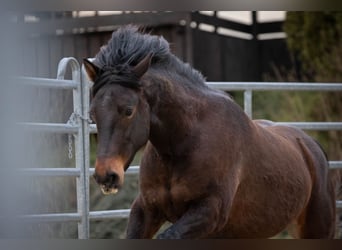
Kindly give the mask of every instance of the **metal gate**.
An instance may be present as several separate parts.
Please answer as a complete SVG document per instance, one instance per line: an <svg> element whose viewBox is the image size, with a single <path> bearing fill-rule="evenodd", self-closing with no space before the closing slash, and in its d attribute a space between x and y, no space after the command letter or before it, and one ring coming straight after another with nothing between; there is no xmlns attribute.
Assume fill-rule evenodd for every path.
<svg viewBox="0 0 342 250"><path fill-rule="evenodd" d="M96 126L89 123L89 82L84 70L79 64L75 58L68 57L61 60L58 67L57 79L19 77L17 80L23 84L54 89L67 89L73 92L73 111L68 122L64 123L22 123L21 125L37 130L47 132L68 134L70 138L74 138L75 148L75 168L33 168L26 170L35 175L46 176L72 176L76 178L77 204L77 212L71 213L60 213L44 214L24 215L23 219L41 222L58 222L73 221L78 223L78 239L89 239L89 221L92 219L104 219L127 218L129 214L129 209L100 211L89 211L89 176L94 172L94 168L90 167L89 159L90 147L89 135L96 132ZM289 83L281 82L210 82L206 83L213 88L228 91L244 91L244 109L248 116L252 118L252 97L253 91L285 90L296 91L342 91L342 84L322 83L299 83L293 82ZM295 126L307 130L342 130L342 122L279 122L278 124ZM330 168L342 168L342 160L340 161L329 161ZM139 171L139 166L131 166L125 174L137 174ZM70 65L72 73L72 80L64 80L66 71ZM337 207L342 208L342 201L336 201Z"/></svg>

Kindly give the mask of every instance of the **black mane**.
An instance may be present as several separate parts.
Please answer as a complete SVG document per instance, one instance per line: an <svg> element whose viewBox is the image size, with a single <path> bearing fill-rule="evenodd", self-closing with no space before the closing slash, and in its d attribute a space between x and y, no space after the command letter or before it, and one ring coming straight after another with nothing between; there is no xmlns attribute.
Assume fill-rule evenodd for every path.
<svg viewBox="0 0 342 250"><path fill-rule="evenodd" d="M161 36L140 33L138 27L132 26L123 26L113 33L111 38L106 45L102 47L96 56L94 62L98 67L104 71L107 69L126 69L125 72L130 71L128 69L138 64L147 54L152 53L153 55L151 67L164 67L164 70L169 71L174 71L180 76L187 79L184 84L201 86L205 86L205 80L199 72L190 67L190 65L182 62L170 52L169 43Z"/></svg>
<svg viewBox="0 0 342 250"><path fill-rule="evenodd" d="M157 60L163 60L167 59L170 52L169 45L167 41L163 37L155 36L150 35L139 32L138 28L134 26L126 26L119 29L113 33L111 38L106 45L101 48L100 52L96 55L95 62L100 68L105 67L103 66L109 67L126 66L135 66L139 62L149 53L153 53L155 62Z"/></svg>

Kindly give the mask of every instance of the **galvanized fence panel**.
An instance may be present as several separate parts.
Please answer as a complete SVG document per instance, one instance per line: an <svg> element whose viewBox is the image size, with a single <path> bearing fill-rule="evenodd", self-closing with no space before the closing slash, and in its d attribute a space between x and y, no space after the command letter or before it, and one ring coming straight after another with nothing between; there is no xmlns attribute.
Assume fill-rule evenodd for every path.
<svg viewBox="0 0 342 250"><path fill-rule="evenodd" d="M53 89L67 89L73 91L73 111L67 123L44 123L24 122L19 124L24 128L46 132L69 134L69 143L75 142L75 168L48 168L44 169L36 168L22 170L27 174L45 176L76 176L77 213L65 213L43 214L23 215L21 219L26 220L31 220L39 222L55 222L74 221L78 222L78 238L83 239L89 238L89 147L89 133L88 129L89 125L85 118L88 114L89 98L85 93L90 91L81 80L81 69L78 61L73 57L64 58L59 62L57 74L57 79L52 79L25 77L19 77L15 80L20 84L26 84L26 86L43 87ZM72 80L65 80L64 77L69 66L72 74Z"/></svg>
<svg viewBox="0 0 342 250"><path fill-rule="evenodd" d="M55 89L71 89L73 92L74 110L72 122L63 124L57 123L21 123L21 125L34 130L57 133L62 133L74 135L75 141L75 168L33 168L24 170L26 174L38 176L72 176L77 178L77 213L63 213L45 214L23 215L21 219L42 222L60 222L73 221L78 222L78 238L82 239L89 238L89 220L127 218L131 210L127 209L100 211L89 211L89 176L94 173L94 168L90 168L89 155L90 148L89 135L97 132L95 124L90 124L89 113L89 89L90 83L84 71L84 66L80 67L77 61L73 58L63 58L59 64L58 69L57 79L50 79L21 77L16 80L24 84ZM342 83L325 83L277 82L207 82L210 87L226 91L244 91L244 110L252 119L252 103L253 91L267 91L274 90L281 91L285 90L296 91L342 91ZM276 124L290 125L307 130L342 130L342 122L279 122ZM139 174L139 166L130 166L125 174ZM329 161L329 168L342 168L342 161ZM72 80L64 80L66 69L70 64L72 71ZM342 201L337 201L336 206L342 208Z"/></svg>

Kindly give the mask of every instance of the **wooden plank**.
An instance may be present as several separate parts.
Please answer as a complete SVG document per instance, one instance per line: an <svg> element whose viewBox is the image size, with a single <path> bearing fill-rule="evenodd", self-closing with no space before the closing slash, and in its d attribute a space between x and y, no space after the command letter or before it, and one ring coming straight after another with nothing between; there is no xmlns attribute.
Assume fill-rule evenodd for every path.
<svg viewBox="0 0 342 250"><path fill-rule="evenodd" d="M75 48L74 41L75 37L73 36L63 36L62 41L62 57L68 57L73 56L74 58L75 52ZM71 74L70 70L67 70L67 72L65 78L66 79L71 79Z"/></svg>
<svg viewBox="0 0 342 250"><path fill-rule="evenodd" d="M89 45L87 36L83 35L76 35L74 39L74 44L75 52L73 55L80 63L83 59L84 58L89 57L89 53L88 51Z"/></svg>
<svg viewBox="0 0 342 250"><path fill-rule="evenodd" d="M50 61L50 78L56 78L57 74L57 69L59 61L63 58L62 51L63 53L62 43L62 39L61 37L57 37L55 38L49 39Z"/></svg>
<svg viewBox="0 0 342 250"><path fill-rule="evenodd" d="M19 63L23 66L19 73L23 76L36 76L37 74L37 61L36 48L35 43L36 45L36 40L32 39L25 39L25 42L22 42L21 46L20 46L23 50L23 55L22 59L24 59Z"/></svg>
<svg viewBox="0 0 342 250"><path fill-rule="evenodd" d="M182 26L178 26L180 27L173 27L171 30L171 36L172 38L170 42L170 46L172 53L173 53L180 58L180 59L185 60L186 53L185 42L185 36L184 38L185 28Z"/></svg>
<svg viewBox="0 0 342 250"><path fill-rule="evenodd" d="M51 20L44 20L44 22L32 23L27 23L21 24L23 30L29 33L44 34L56 34L56 30L62 30L66 33L71 33L73 29L78 28L83 28L94 27L94 23L97 27L114 26L118 26L132 23L137 24L151 26L156 26L168 24L178 25L181 20L185 19L187 12L163 12L153 13L149 13L134 13L118 15L100 16L89 17L75 18L55 19Z"/></svg>
<svg viewBox="0 0 342 250"><path fill-rule="evenodd" d="M62 43L62 53L63 57L66 57L74 55L75 51L74 42L74 37L72 36L63 36Z"/></svg>
<svg viewBox="0 0 342 250"><path fill-rule="evenodd" d="M238 31L250 34L252 33L252 27L249 25L244 24L232 21L221 19L214 16L208 16L201 14L197 12L195 12L191 14L191 20L196 22L199 23L203 23L217 27L221 27L224 28Z"/></svg>
<svg viewBox="0 0 342 250"><path fill-rule="evenodd" d="M36 40L37 52L37 77L41 77L48 78L50 75L50 57L48 39L38 39Z"/></svg>
<svg viewBox="0 0 342 250"><path fill-rule="evenodd" d="M293 61L288 50L287 44L285 39L273 39L269 40L259 40L260 58L259 63L262 74L272 78L277 78L277 70L281 72L291 71L294 67Z"/></svg>
<svg viewBox="0 0 342 250"><path fill-rule="evenodd" d="M193 56L194 50L194 42L192 41L197 41L193 38L194 36L194 31L190 26L191 20L191 16L188 16L185 21L186 21L185 30L185 56L184 61L185 61L191 65L194 65L194 54Z"/></svg>
<svg viewBox="0 0 342 250"><path fill-rule="evenodd" d="M251 40L246 40L225 36L221 36L221 51L216 53L220 53L222 58L221 64L223 68L222 77L221 79L224 81L258 81L260 73L256 70L258 69L254 66L259 63L256 59L256 53L253 41Z"/></svg>
<svg viewBox="0 0 342 250"><path fill-rule="evenodd" d="M222 77L221 66L222 58L221 60L222 52L220 49L220 39L214 39L218 36L216 34L198 30L193 30L193 41L202 41L200 42L193 42L193 59L194 67L198 70L205 76L208 81L219 81Z"/></svg>
<svg viewBox="0 0 342 250"><path fill-rule="evenodd" d="M101 47L102 46L108 41L104 42L103 43L103 39L101 33L96 33L89 36L88 37L88 46L87 57L94 57L99 51Z"/></svg>
<svg viewBox="0 0 342 250"><path fill-rule="evenodd" d="M258 33L261 34L268 33L272 33L283 32L283 26L284 22L282 21L278 21L276 22L272 22L258 23Z"/></svg>

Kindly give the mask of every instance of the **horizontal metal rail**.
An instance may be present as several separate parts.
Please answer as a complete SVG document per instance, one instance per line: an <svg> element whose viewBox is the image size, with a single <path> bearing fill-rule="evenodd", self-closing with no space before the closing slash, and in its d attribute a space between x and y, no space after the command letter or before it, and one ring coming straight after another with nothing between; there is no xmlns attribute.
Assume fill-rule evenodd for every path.
<svg viewBox="0 0 342 250"><path fill-rule="evenodd" d="M94 134L98 133L97 132L97 129L96 124L90 124L89 129L89 133Z"/></svg>
<svg viewBox="0 0 342 250"><path fill-rule="evenodd" d="M139 173L140 168L141 167L136 165L134 166L128 166L130 167L126 170L125 174L130 175L134 175ZM95 168L90 168L89 170L89 174L92 175L95 173ZM342 162L341 163L342 165Z"/></svg>
<svg viewBox="0 0 342 250"><path fill-rule="evenodd" d="M41 176L58 177L63 176L79 177L80 175L81 170L73 167L74 168L35 168L19 169L17 170L24 174L31 176Z"/></svg>
<svg viewBox="0 0 342 250"><path fill-rule="evenodd" d="M52 222L79 222L81 219L81 215L78 213L49 213L45 214L34 214L22 215L18 216L19 219L25 222L45 223ZM130 211L130 209L120 209L116 210L93 211L89 212L89 219L93 220L106 219L121 219L128 218Z"/></svg>
<svg viewBox="0 0 342 250"><path fill-rule="evenodd" d="M22 128L24 129L29 129L33 131L46 132L56 133L69 134L74 134L78 133L78 126L73 125L65 123L43 123L25 122L17 123L17 125L24 127Z"/></svg>
<svg viewBox="0 0 342 250"><path fill-rule="evenodd" d="M78 213L51 213L47 214L38 214L22 215L17 217L24 222L34 222L38 223L47 222L79 222L81 219L81 215Z"/></svg>
<svg viewBox="0 0 342 250"><path fill-rule="evenodd" d="M342 208L342 200L338 200L337 202L336 200L336 208Z"/></svg>
<svg viewBox="0 0 342 250"><path fill-rule="evenodd" d="M27 128L36 131L56 133L77 133L78 127L70 124L62 123L44 123L22 122L17 124L24 127L22 128ZM285 125L297 127L301 129L308 130L321 130L319 131L328 130L342 130L342 122L275 122L275 124L280 125ZM97 129L95 124L91 124L89 131L92 135L93 134L97 133Z"/></svg>
<svg viewBox="0 0 342 250"><path fill-rule="evenodd" d="M89 215L89 218L93 220L100 219L117 219L128 218L130 211L130 209L121 209L117 210L113 210L95 211L91 211Z"/></svg>
<svg viewBox="0 0 342 250"><path fill-rule="evenodd" d="M342 122L275 122L276 125L283 125L292 126L305 130L321 130L319 131L328 130L342 130Z"/></svg>
<svg viewBox="0 0 342 250"><path fill-rule="evenodd" d="M29 221L38 223L47 222L71 222L69 221L79 222L81 218L81 215L77 213L51 213L47 214L38 214L22 215L18 217L24 221ZM89 214L89 219L91 220L114 219L121 219L128 218L129 214L131 210L129 209L118 209L116 210L110 210L94 211L90 211ZM336 208L342 208L342 201L336 201Z"/></svg>
<svg viewBox="0 0 342 250"><path fill-rule="evenodd" d="M329 168L334 169L342 169L342 161L329 161Z"/></svg>
<svg viewBox="0 0 342 250"><path fill-rule="evenodd" d="M321 131L332 130L342 130L342 122L274 122L274 124L279 125L283 125L292 126L305 130L317 130ZM95 124L91 124L90 127L90 132L91 134L95 134L97 133L97 129Z"/></svg>
<svg viewBox="0 0 342 250"><path fill-rule="evenodd" d="M76 82L72 80L56 79L44 78L24 77L15 77L14 80L18 83L27 86L41 87L55 89L75 89L80 85Z"/></svg>
<svg viewBox="0 0 342 250"><path fill-rule="evenodd" d="M215 89L226 91L234 90L239 91L251 90L260 91L285 90L294 91L342 91L342 83L313 83L291 82L207 82L207 85Z"/></svg>
<svg viewBox="0 0 342 250"><path fill-rule="evenodd" d="M77 177L80 176L81 170L73 167L71 168L63 167L65 168L28 168L24 169L24 168L17 169L17 171L19 171L24 174L26 174L30 176L48 176L52 177L67 176ZM130 175L134 175L139 173L139 166L131 166L126 170L125 174ZM90 168L89 171L90 175L94 174L95 170L94 168ZM342 161L341 164L342 166Z"/></svg>
<svg viewBox="0 0 342 250"><path fill-rule="evenodd" d="M25 169L17 169L20 171L25 174L32 176L48 176L52 177L57 176L69 176L76 177L80 176L80 172L81 170L77 168L29 168ZM134 165L135 166L131 166L126 170L125 174L130 175L134 175L139 174L140 168L140 166ZM342 161L329 161L329 168L334 169L342 169ZM94 174L95 170L94 168L90 168L89 173L90 175Z"/></svg>

